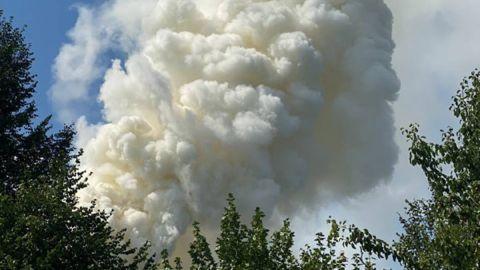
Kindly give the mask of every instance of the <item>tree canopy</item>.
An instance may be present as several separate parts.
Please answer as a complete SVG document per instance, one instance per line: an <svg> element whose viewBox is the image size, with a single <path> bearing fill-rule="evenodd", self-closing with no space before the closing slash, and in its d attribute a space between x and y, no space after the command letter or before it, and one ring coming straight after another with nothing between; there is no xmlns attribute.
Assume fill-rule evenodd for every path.
<svg viewBox="0 0 480 270"><path fill-rule="evenodd" d="M361 230L355 226L329 219L330 230L326 237L323 233L318 233L313 247L307 246L299 252L298 259L293 250L294 240L294 233L290 228L290 223L288 219L283 222L283 227L269 235L269 230L265 228L263 222L264 214L258 207L255 211L249 227L240 221L240 215L236 208L233 195L229 194L227 200L227 206L222 217L219 235L216 241L215 250L216 260L213 256L205 237L201 234L199 224L194 222L193 229L194 239L190 247L189 253L191 258L191 269L219 269L223 270L232 269L303 269L307 270L322 269L328 270L332 269L374 269L376 259L387 259L394 255L389 245L371 234L366 230ZM162 255L161 269L173 269L168 259L168 254L165 249ZM181 269L180 259L176 257L176 269ZM346 254L345 249L352 249L351 255Z"/></svg>
<svg viewBox="0 0 480 270"><path fill-rule="evenodd" d="M458 128L450 127L441 132L442 138L440 143L428 142L425 137L420 135L418 125L413 125L403 131L411 143L410 152L410 160L413 165L420 166L426 176L431 193L431 198L407 202L406 215L400 219L404 229L395 245L395 249L401 257L406 269L480 269L480 72L476 70L463 80L450 108L453 114L459 121Z"/></svg>

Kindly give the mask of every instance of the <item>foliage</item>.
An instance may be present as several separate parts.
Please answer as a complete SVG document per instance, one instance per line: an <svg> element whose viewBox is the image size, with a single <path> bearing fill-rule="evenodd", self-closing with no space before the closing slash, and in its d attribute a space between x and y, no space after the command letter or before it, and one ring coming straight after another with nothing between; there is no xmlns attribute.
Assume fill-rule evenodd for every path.
<svg viewBox="0 0 480 270"><path fill-rule="evenodd" d="M267 269L272 266L272 262L269 255L268 238L268 229L264 228L263 219L266 215L257 207L251 221L251 228L248 232L247 248L246 253L246 259L248 263L248 269Z"/></svg>
<svg viewBox="0 0 480 270"><path fill-rule="evenodd" d="M203 269L219 269L223 270L238 269L299 269L311 270L318 269L346 269L350 267L354 269L375 269L375 259L387 259L393 255L391 248L388 244L372 235L366 230L361 230L352 225L347 226L346 222L338 222L332 219L327 220L331 227L327 238L321 233L317 234L315 247L306 246L300 253L300 257L298 260L292 250L294 242L294 234L291 230L289 220L285 220L281 228L270 235L263 223L264 214L258 207L255 211L249 227L241 223L239 214L235 206L233 194L229 194L224 214L221 221L220 233L216 242L216 253L218 257L218 264L214 259L206 239L200 232L199 224L195 222L193 226L194 240L190 247L191 265L190 269L194 270ZM168 260L168 254L166 250L162 254L162 269L173 269ZM345 249L359 250L350 256L346 255ZM179 264L179 259L176 257L177 269Z"/></svg>
<svg viewBox="0 0 480 270"><path fill-rule="evenodd" d="M74 131L70 125L58 132L50 134L49 117L35 125L36 111L34 103L31 99L36 85L35 76L30 73L33 58L28 45L24 41L22 29L15 28L10 20L4 18L0 9L0 204L0 269L136 269L142 266L147 269L155 268L153 259L148 253L148 244L138 249L132 248L129 242L124 240L124 231L114 232L108 225L109 213L99 212L92 207L77 207L76 192L85 186L86 174L78 169L80 152L76 151L73 145Z"/></svg>
<svg viewBox="0 0 480 270"><path fill-rule="evenodd" d="M201 233L199 223L196 221L193 225L193 232L194 240L190 246L189 253L192 260L190 269L195 270L213 270L217 268L217 264L212 256L208 243L205 237Z"/></svg>
<svg viewBox="0 0 480 270"><path fill-rule="evenodd" d="M328 237L321 233L317 233L316 242L316 247L312 249L308 245L305 250L302 250L301 256L302 262L301 269L323 269L327 270L334 269L347 269L349 259L342 248L349 247L358 252L354 252L350 259L352 269L375 269L375 261L379 259L388 259L390 255L395 259L397 258L387 243L371 234L366 230L362 230L353 225L347 226L346 221L338 222L332 219L326 220L331 226Z"/></svg>
<svg viewBox="0 0 480 270"><path fill-rule="evenodd" d="M480 269L480 112L480 72L476 70L463 80L450 108L454 116L459 119L459 126L457 130L450 127L442 133L441 143L435 143L427 142L424 136L419 135L418 125L412 125L404 132L411 143L410 152L410 160L413 165L420 166L427 178L432 198L408 202L406 217L401 217L401 222L404 228L405 232L401 234L395 247L404 264L407 269Z"/></svg>
<svg viewBox="0 0 480 270"><path fill-rule="evenodd" d="M233 194L229 194L227 201L227 207L225 208L225 212L221 220L220 231L220 235L216 243L216 252L218 256L220 269L242 269L246 267L248 263L246 259L247 257L247 252L248 230L246 226L240 222L240 216L236 209L234 202Z"/></svg>
<svg viewBox="0 0 480 270"><path fill-rule="evenodd" d="M41 131L35 132L31 122L35 114L35 106L31 99L36 85L35 76L30 73L33 58L28 46L24 41L22 29L15 28L12 24L11 20L7 20L3 17L3 13L0 9L0 105L0 153L1 162L0 169L3 193L12 193L18 184L18 170L12 170L12 168L17 168L17 163L29 160L29 152L38 151L35 139L46 139L41 137ZM19 133L23 129L27 129L28 133ZM46 126L41 124L39 130Z"/></svg>
<svg viewBox="0 0 480 270"><path fill-rule="evenodd" d="M280 270L295 269L300 269L299 265L297 260L292 252L292 250L294 243L294 234L290 228L290 222L288 219L283 221L283 225L279 231L273 233L271 239L271 245L269 254L271 262L276 268Z"/></svg>
<svg viewBox="0 0 480 270"><path fill-rule="evenodd" d="M98 213L92 208L78 208L74 209L57 198L57 189L42 184L36 189L20 187L15 198L7 195L0 196L0 230L2 234L0 242L0 268L5 269L137 269L142 262L148 260L149 268L154 261L147 259L148 254L144 248L135 254L136 250L130 247L128 242L124 242L123 232L115 232L109 227L106 219L107 215ZM129 263L127 256L136 257Z"/></svg>

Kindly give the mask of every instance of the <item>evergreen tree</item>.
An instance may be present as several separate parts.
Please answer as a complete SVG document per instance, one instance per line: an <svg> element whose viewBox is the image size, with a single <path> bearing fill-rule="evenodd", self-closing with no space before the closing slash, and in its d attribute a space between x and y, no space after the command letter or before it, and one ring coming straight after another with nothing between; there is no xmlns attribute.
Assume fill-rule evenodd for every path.
<svg viewBox="0 0 480 270"><path fill-rule="evenodd" d="M85 173L78 169L80 152L75 151L73 144L74 132L72 126L67 126L58 133L50 134L49 117L34 126L36 109L34 103L31 99L36 85L35 76L30 73L33 58L28 45L24 41L23 30L14 27L11 19L6 20L0 10L0 212L0 269L136 269L141 266L152 270L155 266L152 257L148 255L148 243L138 250L129 246L129 242L124 240L124 231L115 232L109 226L107 220L110 214L94 210L94 205L90 207L77 207L76 192L85 186Z"/></svg>
<svg viewBox="0 0 480 270"><path fill-rule="evenodd" d="M12 21L4 18L2 9L0 12L0 121L0 158L2 161L0 165L1 185L1 192L12 194L18 186L19 172L19 164L24 164L30 167L41 160L33 159L37 162L29 163L24 162L29 158L29 152L36 150L33 146L38 143L32 138L43 135L41 131L34 132L32 125L32 121L35 116L36 109L34 104L31 100L36 85L35 76L30 73L30 69L33 61L33 57L28 45L25 42L23 36L23 29L16 28L12 25ZM39 129L45 128L45 124L39 125Z"/></svg>

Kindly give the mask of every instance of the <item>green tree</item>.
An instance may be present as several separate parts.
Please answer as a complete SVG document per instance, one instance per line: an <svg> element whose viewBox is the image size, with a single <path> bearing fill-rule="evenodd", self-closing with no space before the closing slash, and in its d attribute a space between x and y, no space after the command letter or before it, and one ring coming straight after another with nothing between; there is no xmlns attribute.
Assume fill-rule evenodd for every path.
<svg viewBox="0 0 480 270"><path fill-rule="evenodd" d="M339 222L328 218L327 222L330 226L330 230L327 236L322 233L317 233L316 242L314 249L307 245L305 249L301 251L301 269L315 269L330 270L337 269L341 270L346 269L348 265L353 269L375 269L375 262L380 259L386 259L394 255L391 248L387 243L371 234L367 229L362 230L353 225L347 225L345 221ZM351 248L353 251L351 256L347 256L345 250L347 247Z"/></svg>
<svg viewBox="0 0 480 270"><path fill-rule="evenodd" d="M183 268L181 260L179 257L176 257L174 261L175 265L174 269L177 270L182 270Z"/></svg>
<svg viewBox="0 0 480 270"><path fill-rule="evenodd" d="M248 231L247 227L241 223L239 214L236 209L235 202L233 195L230 192L227 199L227 206L221 220L220 229L220 234L216 243L216 250L219 260L218 266L222 269L243 269L246 267Z"/></svg>
<svg viewBox="0 0 480 270"><path fill-rule="evenodd" d="M35 126L36 110L32 97L36 85L35 76L30 73L33 58L28 45L24 41L23 30L14 27L11 19L5 19L0 9L0 185L0 269L136 269L142 266L148 269L155 268L153 258L148 253L148 244L138 249L132 248L129 242L124 239L124 231L115 232L109 226L107 220L110 214L94 210L94 205L90 207L77 207L76 192L85 186L86 174L78 169L80 152L76 151L73 145L74 131L69 125L57 133L50 134L49 116Z"/></svg>
<svg viewBox="0 0 480 270"><path fill-rule="evenodd" d="M297 260L293 254L292 251L294 240L295 233L290 230L290 220L287 219L283 221L283 227L278 231L273 233L271 242L270 253L271 259L274 269L284 270L289 269L300 269Z"/></svg>
<svg viewBox="0 0 480 270"><path fill-rule="evenodd" d="M340 227L334 220L329 234L327 238L323 233L318 233L315 241L317 245L313 248L307 245L301 253L301 269L320 269L324 270L337 269L346 269L347 261L347 257L343 251L338 252L336 249L338 243L345 240L343 234L345 227ZM344 225L344 223L340 224Z"/></svg>
<svg viewBox="0 0 480 270"><path fill-rule="evenodd" d="M190 270L213 270L217 268L216 262L213 257L208 243L205 237L201 233L200 228L198 222L193 222L193 231L194 241L191 243L189 251L188 251L191 258L191 265Z"/></svg>
<svg viewBox="0 0 480 270"><path fill-rule="evenodd" d="M6 20L3 16L3 11L0 10L0 124L0 157L2 161L0 165L1 185L1 192L13 194L18 186L19 174L23 172L18 169L20 164L28 165L29 170L40 170L46 162L46 156L35 158L56 147L43 147L45 142L51 146L55 145L56 139L51 136L45 136L43 131L46 127L47 119L35 128L32 124L36 110L35 105L31 99L36 85L35 76L30 73L33 57L28 46L25 42L23 36L23 29L15 28L10 20Z"/></svg>
<svg viewBox="0 0 480 270"><path fill-rule="evenodd" d="M246 254L247 254L248 268L253 270L258 269L270 269L272 265L270 258L268 243L268 229L264 228L263 219L266 215L257 207L251 221L251 228L249 231Z"/></svg>
<svg viewBox="0 0 480 270"><path fill-rule="evenodd" d="M419 134L418 125L412 125L404 132L411 143L410 152L410 160L413 165L420 166L426 176L431 193L431 198L408 202L406 216L401 218L404 230L395 244L395 248L407 269L480 269L480 72L476 70L463 80L450 108L454 116L460 121L457 129L450 127L442 133L442 138L440 143L427 142L425 137Z"/></svg>
<svg viewBox="0 0 480 270"><path fill-rule="evenodd" d="M160 265L162 270L173 270L173 268L170 263L169 260L169 255L167 250L165 248L161 253L161 260Z"/></svg>
<svg viewBox="0 0 480 270"><path fill-rule="evenodd" d="M347 226L346 222L338 222L332 219L327 220L331 227L327 237L321 233L317 234L315 247L306 246L300 253L300 260L291 252L294 244L294 234L290 228L290 223L288 219L284 221L283 226L269 237L268 231L263 224L264 214L258 207L255 211L249 227L240 222L240 214L237 212L233 195L229 194L227 200L227 205L221 223L220 234L216 241L219 263L215 262L205 237L201 235L199 225L196 221L193 225L194 240L190 247L191 265L190 269L195 270L206 269L210 270L217 269L253 269L276 270L293 270L297 269L316 270L345 269L349 266L353 269L375 269L375 261L379 259L387 259L394 254L390 246L365 230L361 230L353 225ZM163 269L173 269L168 260L168 254L166 250L162 253L162 261ZM344 251L348 248L356 251L349 258ZM176 258L176 269L181 269L181 262Z"/></svg>

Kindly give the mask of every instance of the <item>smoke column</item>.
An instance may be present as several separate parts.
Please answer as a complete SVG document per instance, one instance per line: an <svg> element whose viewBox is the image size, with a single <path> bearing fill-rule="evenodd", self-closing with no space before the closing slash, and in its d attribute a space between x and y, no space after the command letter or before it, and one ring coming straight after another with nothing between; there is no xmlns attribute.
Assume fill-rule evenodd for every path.
<svg viewBox="0 0 480 270"><path fill-rule="evenodd" d="M83 117L78 121L79 145L84 148L83 169L93 172L88 187L79 193L81 204L87 204L95 198L99 208L115 210L110 222L117 228L128 228L127 234L137 246L150 239L156 249L171 248L194 219L209 225L222 214L227 192L236 194L240 209L249 211L259 205L270 215L274 212L289 215L366 191L390 177L397 157L391 103L395 100L399 87L399 81L391 66L391 57L394 46L391 37L392 15L382 0L213 0L193 1L179 0L117 1L108 1L95 9L82 7L76 26L70 33L72 43L64 45L54 65L58 79L50 92L60 111L67 111L95 94L87 89L102 69L99 61L110 49L125 54L125 61L115 60L103 74L104 80L97 95L103 109L103 122L92 126Z"/></svg>

